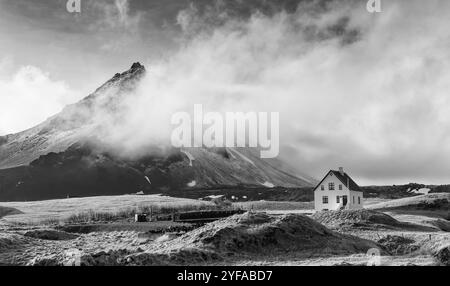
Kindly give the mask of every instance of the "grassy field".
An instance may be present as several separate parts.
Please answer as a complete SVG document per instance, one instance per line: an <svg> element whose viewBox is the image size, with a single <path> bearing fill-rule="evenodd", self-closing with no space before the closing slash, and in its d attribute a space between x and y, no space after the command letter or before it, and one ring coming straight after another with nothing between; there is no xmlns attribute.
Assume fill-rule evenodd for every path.
<svg viewBox="0 0 450 286"><path fill-rule="evenodd" d="M450 193L431 193L433 194L422 195L411 197L393 200L389 200L370 205L368 208L375 209L387 209L408 208L414 208L422 206L428 206L432 207L437 201L444 201L442 200L450 201Z"/></svg>
<svg viewBox="0 0 450 286"><path fill-rule="evenodd" d="M214 203L210 202L191 199L170 197L158 195L147 195L143 196L131 195L126 195L122 196L114 196L75 198L42 201L24 202L5 202L0 204L4 208L13 208L20 212L5 216L2 220L9 223L26 224L84 223L99 222L107 222L128 219L132 219L136 213L170 214L175 211L210 210L219 208ZM291 212L307 210L312 210L314 207L313 202L263 201L238 202L232 204L232 208L238 208L246 210L265 211L278 211Z"/></svg>
<svg viewBox="0 0 450 286"><path fill-rule="evenodd" d="M0 217L3 222L30 224L52 224L61 222L68 223L81 223L117 221L122 219L132 219L135 213L140 213L169 214L175 211L210 210L218 207L212 202L183 198L178 198L159 195L124 195L122 196L109 196L78 198L25 202L0 202L0 210L3 209L4 217ZM237 202L232 204L232 207L247 210L274 212L295 213L312 212L314 208L314 202L273 201L259 200L260 201ZM390 209L418 203L418 201L427 201L435 199L449 198L450 194L430 194L430 195L394 200L371 198L365 199L364 204L368 209Z"/></svg>
<svg viewBox="0 0 450 286"><path fill-rule="evenodd" d="M365 207L376 204L385 202L392 201L391 199L375 198L364 198L364 205Z"/></svg>
<svg viewBox="0 0 450 286"><path fill-rule="evenodd" d="M355 213L351 222L343 225L335 217L329 224L334 234L315 233L321 222L313 217L301 216L297 214L313 214L313 202L267 201L263 200L233 203L232 207L255 211L201 226L165 221L138 223L131 222L135 212L148 212L150 208L157 214L178 211L217 209L216 204L199 200L177 198L157 195L143 196L132 195L103 197L76 198L33 202L0 202L0 213L5 215L0 220L0 264L39 265L40 258L44 263L50 256L55 262L63 258L66 249L80 249L91 258L102 265L115 265L117 258L132 256L131 265L148 265L169 263L174 255L178 255L179 263L207 265L287 265L364 265L367 259L366 249L376 243L386 242L382 247L388 247L396 252L383 254L382 265L449 265L448 254L450 239L448 232L450 222L435 215L441 212L448 212L447 195L434 194L399 200L369 199L364 201L368 211L375 208L379 216L389 215L400 223L392 224L367 219ZM222 246L217 248L212 256L210 249L205 253L201 241L205 240L224 244L237 254L228 260L216 259L228 257L221 252ZM268 249L275 248L284 249L296 246L298 251L281 252L277 254L258 248L268 236L273 244ZM57 237L73 234L78 237L73 239L49 240L39 236L50 231ZM314 247L305 249L305 241L315 241ZM248 248L245 256L239 257L243 246ZM256 245L250 245L247 241L254 241ZM355 250L354 245L363 247ZM205 256L205 261L197 260ZM35 236L28 236L31 231ZM185 253L186 247L191 252Z"/></svg>
<svg viewBox="0 0 450 286"><path fill-rule="evenodd" d="M394 200L368 205L367 208L382 211L387 211L402 215L421 216L439 218L450 220L450 193L431 193L433 194L422 195L413 197Z"/></svg>
<svg viewBox="0 0 450 286"><path fill-rule="evenodd" d="M157 195L147 195L143 196L133 195L125 195L123 196L107 196L97 197L75 198L43 201L23 202L0 202L0 206L6 208L13 208L19 210L22 214L9 215L2 218L3 221L14 223L39 224L45 222L54 222L58 221L75 222L84 222L106 220L111 220L115 218L132 218L135 212L149 212L150 208L156 213L167 213L176 210L182 211L210 209L216 208L214 204L210 202L189 199L168 197Z"/></svg>

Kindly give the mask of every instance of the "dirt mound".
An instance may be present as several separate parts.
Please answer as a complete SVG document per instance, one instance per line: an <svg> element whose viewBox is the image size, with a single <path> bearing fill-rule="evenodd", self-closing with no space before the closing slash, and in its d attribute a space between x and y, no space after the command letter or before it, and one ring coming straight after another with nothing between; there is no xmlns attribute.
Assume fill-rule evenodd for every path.
<svg viewBox="0 0 450 286"><path fill-rule="evenodd" d="M22 214L23 212L14 208L8 207L4 207L0 206L0 218L1 218L5 216L11 215Z"/></svg>
<svg viewBox="0 0 450 286"><path fill-rule="evenodd" d="M133 252L126 249L113 250L96 252L91 254L80 251L75 252L69 249L65 252L57 254L43 255L38 255L33 258L26 263L27 266L116 266L123 265L122 259Z"/></svg>
<svg viewBox="0 0 450 286"><path fill-rule="evenodd" d="M293 214L281 216L270 216L264 213L248 213L237 215L211 223L187 233L177 238L154 247L154 251L149 251L127 257L125 263L131 265L148 265L173 264L177 265L196 264L202 264L207 262L224 260L230 257L248 256L273 255L296 252L301 252L309 255L321 253L330 255L348 253L364 253L369 249L377 246L375 243L355 237L337 233L330 230L306 216Z"/></svg>
<svg viewBox="0 0 450 286"><path fill-rule="evenodd" d="M384 237L377 241L385 250L394 255L401 255L410 254L416 251L420 248L418 245L415 245L415 241L411 239L400 236L392 235L386 235L388 236Z"/></svg>
<svg viewBox="0 0 450 286"><path fill-rule="evenodd" d="M440 264L450 266L450 235L443 233L437 233L430 236L428 240L423 241L421 247L421 251L425 253L431 254Z"/></svg>
<svg viewBox="0 0 450 286"><path fill-rule="evenodd" d="M359 210L353 210L331 211L326 211L318 212L312 215L312 218L318 222L324 224L324 225L333 229L340 228L351 227L368 228L381 227L392 227L399 226L400 222L388 215L380 212L364 209Z"/></svg>
<svg viewBox="0 0 450 286"><path fill-rule="evenodd" d="M45 240L69 240L77 238L79 236L70 233L48 229L44 230L32 230L25 233L24 236L29 237Z"/></svg>
<svg viewBox="0 0 450 286"><path fill-rule="evenodd" d="M90 254L85 254L80 257L78 263L80 263L80 266L117 266L122 264L121 261L124 257L130 254L130 251L125 249L118 250L110 250L107 252L103 251L89 255ZM76 265L77 261L72 258L67 259L62 263L65 265ZM70 259L74 260L72 263Z"/></svg>
<svg viewBox="0 0 450 286"><path fill-rule="evenodd" d="M276 259L290 255L301 257L342 255L360 253L366 253L368 249L378 247L376 243L356 237L337 233L328 229L324 226L305 216L292 214L281 216L274 216L263 213L248 213L237 215L213 222L174 238L158 240L142 244L137 248L94 253L80 253L78 257L66 257L60 253L52 256L35 257L27 265L64 265L78 263L82 265L143 265L206 265L226 263L256 258L269 259Z"/></svg>
<svg viewBox="0 0 450 286"><path fill-rule="evenodd" d="M159 266L182 265L203 265L209 262L219 262L224 260L224 257L217 253L213 251L196 248L180 248L166 253L156 253L144 252L127 256L126 258L122 261L124 265L143 266L157 265Z"/></svg>
<svg viewBox="0 0 450 286"><path fill-rule="evenodd" d="M4 251L9 249L20 248L22 245L27 243L26 239L22 236L16 234L2 233L0 231L0 253Z"/></svg>
<svg viewBox="0 0 450 286"><path fill-rule="evenodd" d="M443 248L440 250L435 254L435 258L441 263L444 265L449 266L450 266L450 245L449 247Z"/></svg>
<svg viewBox="0 0 450 286"><path fill-rule="evenodd" d="M57 256L36 256L27 263L26 266L63 266L63 264L59 263L57 258L55 257Z"/></svg>

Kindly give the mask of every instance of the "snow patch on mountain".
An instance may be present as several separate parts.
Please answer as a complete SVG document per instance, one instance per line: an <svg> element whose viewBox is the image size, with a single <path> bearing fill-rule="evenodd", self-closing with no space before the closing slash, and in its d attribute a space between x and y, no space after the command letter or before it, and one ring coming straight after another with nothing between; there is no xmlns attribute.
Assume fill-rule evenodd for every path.
<svg viewBox="0 0 450 286"><path fill-rule="evenodd" d="M256 167L255 163L247 157L235 149L230 148L229 150L236 153L239 156L244 160L252 165Z"/></svg>
<svg viewBox="0 0 450 286"><path fill-rule="evenodd" d="M194 180L186 185L189 187L195 187L197 184L198 183Z"/></svg>
<svg viewBox="0 0 450 286"><path fill-rule="evenodd" d="M275 185L267 181L263 183L262 184L262 185L268 188L274 188L275 186Z"/></svg>
<svg viewBox="0 0 450 286"><path fill-rule="evenodd" d="M408 192L418 194L425 194L425 195L429 193L432 190L428 188L413 189L409 188L408 187Z"/></svg>

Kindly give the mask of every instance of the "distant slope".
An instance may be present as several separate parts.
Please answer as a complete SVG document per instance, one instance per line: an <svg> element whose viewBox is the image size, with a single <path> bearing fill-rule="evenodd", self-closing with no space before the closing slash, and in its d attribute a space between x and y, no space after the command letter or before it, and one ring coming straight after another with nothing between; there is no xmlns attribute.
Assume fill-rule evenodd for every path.
<svg viewBox="0 0 450 286"><path fill-rule="evenodd" d="M0 170L0 200L35 200L81 196L118 195L143 191L145 193L164 193L181 192L202 189L213 189L223 187L255 188L271 190L265 183L292 188L304 185L308 187L310 183L280 171L244 150L239 151L248 156L246 160L228 155L232 152L229 148L206 149L201 148L189 149L173 149L165 155L158 155L142 157L137 160L126 160L118 158L106 152L100 152L90 145L84 145L74 144L64 152L47 154L34 161L30 165L8 169Z"/></svg>
<svg viewBox="0 0 450 286"><path fill-rule="evenodd" d="M0 206L0 218L10 215L13 215L22 214L22 212L14 208L8 207L6 207Z"/></svg>
<svg viewBox="0 0 450 286"><path fill-rule="evenodd" d="M366 186L360 187L364 193L364 197L390 199L397 199L407 197L415 196L419 195L423 193L450 193L450 185L429 185L414 183L408 183L410 184L401 185L379 186Z"/></svg>
<svg viewBox="0 0 450 286"><path fill-rule="evenodd" d="M450 211L450 193L433 193L435 194L422 195L411 197L394 200L386 202L379 203L367 206L366 208L373 209L397 209L401 208L418 209L426 210L429 209L435 209L446 210Z"/></svg>

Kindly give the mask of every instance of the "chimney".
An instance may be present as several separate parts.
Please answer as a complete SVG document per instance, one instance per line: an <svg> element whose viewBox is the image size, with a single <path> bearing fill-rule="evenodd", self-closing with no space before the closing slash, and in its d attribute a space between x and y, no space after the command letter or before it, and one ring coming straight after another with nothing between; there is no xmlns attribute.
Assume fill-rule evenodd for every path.
<svg viewBox="0 0 450 286"><path fill-rule="evenodd" d="M343 167L339 167L339 172L343 177L345 173L344 172Z"/></svg>

